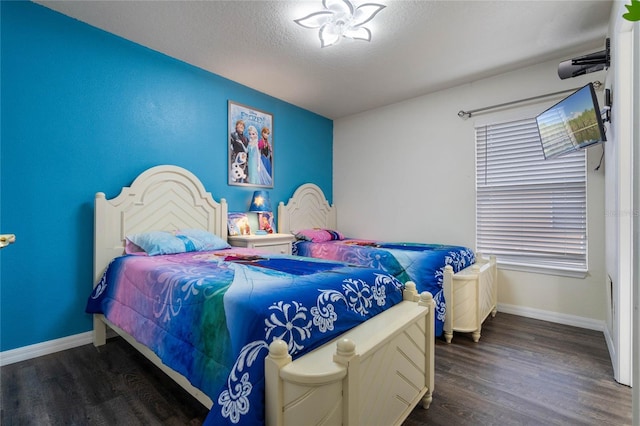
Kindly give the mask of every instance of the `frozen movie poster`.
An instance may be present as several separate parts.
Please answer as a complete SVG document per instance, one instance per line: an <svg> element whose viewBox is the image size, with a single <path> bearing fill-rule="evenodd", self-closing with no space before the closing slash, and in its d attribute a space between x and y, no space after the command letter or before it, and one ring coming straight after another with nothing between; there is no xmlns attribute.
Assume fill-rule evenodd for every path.
<svg viewBox="0 0 640 426"><path fill-rule="evenodd" d="M262 111L230 101L228 105L229 160L228 167L228 181L229 185L251 186L273 188L273 167L274 163L273 144L273 115Z"/></svg>

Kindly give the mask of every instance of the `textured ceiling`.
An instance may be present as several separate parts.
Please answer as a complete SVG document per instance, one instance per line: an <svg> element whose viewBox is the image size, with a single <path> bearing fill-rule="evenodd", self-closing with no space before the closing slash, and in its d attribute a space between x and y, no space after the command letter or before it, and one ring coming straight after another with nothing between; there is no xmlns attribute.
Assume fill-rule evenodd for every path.
<svg viewBox="0 0 640 426"><path fill-rule="evenodd" d="M79 1L36 1L47 7L142 45L329 118L335 119L525 66L579 52L603 50L612 3L608 0L582 1L577 0L491 1L440 1L377 0L387 5L367 26L373 33L372 42L346 40L335 46L321 48L317 32L297 26L293 21L321 8L321 1Z"/></svg>

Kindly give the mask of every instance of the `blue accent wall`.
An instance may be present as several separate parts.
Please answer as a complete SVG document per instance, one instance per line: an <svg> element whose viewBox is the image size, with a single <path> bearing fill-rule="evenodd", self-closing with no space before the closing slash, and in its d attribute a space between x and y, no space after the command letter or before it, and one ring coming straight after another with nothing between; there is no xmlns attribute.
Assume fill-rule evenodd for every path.
<svg viewBox="0 0 640 426"><path fill-rule="evenodd" d="M1 120L0 161L0 233L16 233L16 243L0 252L0 352L91 330L91 317L83 311L92 285L93 237L93 201L96 191L105 192L108 198L114 197L141 172L158 164L174 164L192 170L216 199L227 198L230 211L246 211L254 188L227 185L227 104L229 99L274 114L274 188L269 190L273 204L289 198L297 186L308 181L319 185L331 201L333 121L87 25L36 4L25 2L1 2Z"/></svg>

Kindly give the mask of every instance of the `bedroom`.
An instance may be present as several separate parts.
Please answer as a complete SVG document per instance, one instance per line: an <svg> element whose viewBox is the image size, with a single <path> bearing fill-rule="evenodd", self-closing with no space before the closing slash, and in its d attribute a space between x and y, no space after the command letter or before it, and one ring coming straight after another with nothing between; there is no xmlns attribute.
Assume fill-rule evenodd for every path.
<svg viewBox="0 0 640 426"><path fill-rule="evenodd" d="M214 141L224 137L227 100L237 100L275 114L279 141L277 185L271 192L272 200L286 200L300 183L315 181L340 208L340 226L352 234L371 232L371 223L397 224L376 230L376 237L454 242L474 246L473 123L459 120L457 111L574 87L595 77L604 81L604 73L562 82L556 75L557 62L580 51L390 106L333 121L83 24L33 3L2 4L2 232L16 233L18 242L2 252L1 348L3 361L30 357L90 342L91 318L83 312L91 266L93 194L99 189L114 197L122 184L152 165L170 163L185 166L198 175L213 193L224 193L233 211L247 208L251 190L228 191L225 168L212 166L212 159L225 155L224 146ZM603 330L613 343L630 345L629 339L618 336L607 297L607 274L620 284L627 280L629 291L618 300L630 302L630 259L624 260L628 225L606 211L631 211L624 191L631 183L630 175L615 175L607 179L602 171L589 174L589 221L591 277L584 279L568 279L545 275L511 272L503 277L499 298L502 310ZM396 153L385 141L396 137L406 119L423 124L433 142L412 144L407 153ZM365 152L371 161L383 161L403 171L395 180L380 182L354 166L352 158ZM450 173L453 162L463 169L452 183L453 190L426 185L423 194L404 182L417 182ZM613 4L610 24L614 53L624 47L615 31L630 32L619 19L622 2ZM389 197L392 205L411 201L409 214L376 202L366 212L367 221L361 221L361 207L374 196ZM453 207L435 211L427 202L431 199L443 200ZM425 158L425 167L404 167L413 155ZM589 171L600 161L598 148L589 151ZM601 49L606 26L586 51ZM614 54L614 65L627 66L637 81L638 71ZM608 144L607 159L628 157ZM296 141L303 130L307 143L288 146L283 141ZM630 379L630 358L619 369ZM365 177L375 193L360 192ZM615 91L614 102L622 102L622 90ZM30 260L33 252L42 253L36 261ZM455 152L465 152L463 159L455 159ZM304 161L304 174L300 173L299 162ZM625 81L616 81L616 87L624 87Z"/></svg>

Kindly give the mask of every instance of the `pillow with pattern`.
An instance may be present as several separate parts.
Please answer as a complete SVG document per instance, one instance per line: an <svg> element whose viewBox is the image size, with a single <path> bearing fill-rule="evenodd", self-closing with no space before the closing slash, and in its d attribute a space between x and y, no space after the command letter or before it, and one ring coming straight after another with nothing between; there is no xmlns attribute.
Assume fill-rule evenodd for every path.
<svg viewBox="0 0 640 426"><path fill-rule="evenodd" d="M343 240L345 237L338 231L328 229L314 228L312 229L306 229L298 231L294 236L299 240L304 240L314 242L323 242L335 240Z"/></svg>
<svg viewBox="0 0 640 426"><path fill-rule="evenodd" d="M167 231L153 231L126 236L125 252L128 254L140 254L140 249L149 256L200 251L208 251L229 248L230 246L227 242L212 233L198 229L186 229L171 232Z"/></svg>

